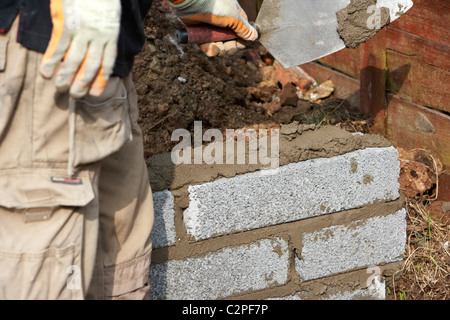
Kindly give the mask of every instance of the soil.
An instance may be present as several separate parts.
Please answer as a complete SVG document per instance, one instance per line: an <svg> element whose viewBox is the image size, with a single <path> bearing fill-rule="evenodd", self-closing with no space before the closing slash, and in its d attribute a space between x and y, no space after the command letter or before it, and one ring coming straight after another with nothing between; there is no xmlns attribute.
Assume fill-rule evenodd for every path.
<svg viewBox="0 0 450 320"><path fill-rule="evenodd" d="M140 115L140 125L143 131L146 158L153 155L171 151L178 141L171 141L172 131L181 128L193 131L194 121L202 121L203 130L214 128L224 131L224 129L252 128L257 130L263 128L279 128L280 124L289 123L295 120L304 123L336 124L353 131L364 131L368 128L357 110L349 111L345 104L331 96L319 102L299 99L309 88L309 84L301 88L290 82L282 84L273 77L274 72L273 59L265 49L256 43L247 44L247 49L238 51L234 56L208 57L195 45L178 45L174 40L175 30L183 26L170 10L159 2L155 2L144 22L146 41L142 51L136 58L133 75L139 99ZM349 123L356 120L363 121L363 125Z"/></svg>

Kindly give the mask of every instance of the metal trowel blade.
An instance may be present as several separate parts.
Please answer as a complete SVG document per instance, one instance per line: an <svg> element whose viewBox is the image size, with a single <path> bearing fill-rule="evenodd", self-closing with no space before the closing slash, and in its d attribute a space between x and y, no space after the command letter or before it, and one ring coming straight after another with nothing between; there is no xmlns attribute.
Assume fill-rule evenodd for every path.
<svg viewBox="0 0 450 320"><path fill-rule="evenodd" d="M256 22L260 30L260 42L285 69L313 61L343 49L345 45L337 30L338 25L336 13L350 4L350 0L264 0L257 17ZM378 0L376 7L387 7L390 11L390 22L394 21L413 6L413 2L409 0Z"/></svg>

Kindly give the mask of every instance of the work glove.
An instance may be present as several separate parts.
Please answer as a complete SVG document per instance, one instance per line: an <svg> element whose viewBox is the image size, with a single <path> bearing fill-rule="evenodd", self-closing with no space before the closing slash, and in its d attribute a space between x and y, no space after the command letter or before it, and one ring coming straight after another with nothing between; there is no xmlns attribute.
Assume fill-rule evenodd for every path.
<svg viewBox="0 0 450 320"><path fill-rule="evenodd" d="M117 43L120 29L121 7L120 0L51 0L50 6L53 28L50 41L40 66L40 73L46 78L51 78L56 71L55 85L58 91L66 92L70 89L70 95L74 98L80 98L88 94L98 96L102 93L113 70L117 53ZM58 71L56 69L61 61L63 60Z"/></svg>
<svg viewBox="0 0 450 320"><path fill-rule="evenodd" d="M175 9L175 13L185 25L190 25L194 24L205 23L220 27L229 28L233 30L242 40L253 41L258 38L258 32L249 22L246 14L239 4L237 0L170 0L169 3ZM200 48L209 56L221 55L226 54L230 55L234 54L237 50L245 48L244 41L217 42L200 45Z"/></svg>

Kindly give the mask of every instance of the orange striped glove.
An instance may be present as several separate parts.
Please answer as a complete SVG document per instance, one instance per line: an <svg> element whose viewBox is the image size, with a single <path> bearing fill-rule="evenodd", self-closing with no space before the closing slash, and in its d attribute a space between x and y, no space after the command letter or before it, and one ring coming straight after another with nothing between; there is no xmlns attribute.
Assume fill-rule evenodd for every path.
<svg viewBox="0 0 450 320"><path fill-rule="evenodd" d="M220 27L229 28L233 30L242 40L253 41L258 38L258 32L249 22L246 14L239 4L237 0L170 0L169 3L175 9L176 14L185 25L205 23ZM216 43L204 44L199 47L209 56L219 55L225 52L231 54L238 50L245 47L242 42L232 41L228 43Z"/></svg>
<svg viewBox="0 0 450 320"><path fill-rule="evenodd" d="M50 41L41 63L40 72L45 78L51 78L56 71L55 83L58 91L66 92L70 89L70 95L74 98L80 98L88 94L98 96L102 93L113 70L117 53L117 43L120 29L121 7L120 0L51 0L50 5L53 27ZM56 70L61 61L60 68Z"/></svg>

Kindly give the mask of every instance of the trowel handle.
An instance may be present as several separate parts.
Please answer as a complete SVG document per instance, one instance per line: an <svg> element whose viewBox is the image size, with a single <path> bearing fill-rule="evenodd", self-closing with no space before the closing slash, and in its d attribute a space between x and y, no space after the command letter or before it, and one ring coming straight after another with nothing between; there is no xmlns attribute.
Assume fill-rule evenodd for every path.
<svg viewBox="0 0 450 320"><path fill-rule="evenodd" d="M228 28L215 27L211 25L205 24L200 24L198 25L186 26L185 29L176 30L175 35L176 41L181 44L200 44L223 41L221 42L237 39L239 38L234 31Z"/></svg>

